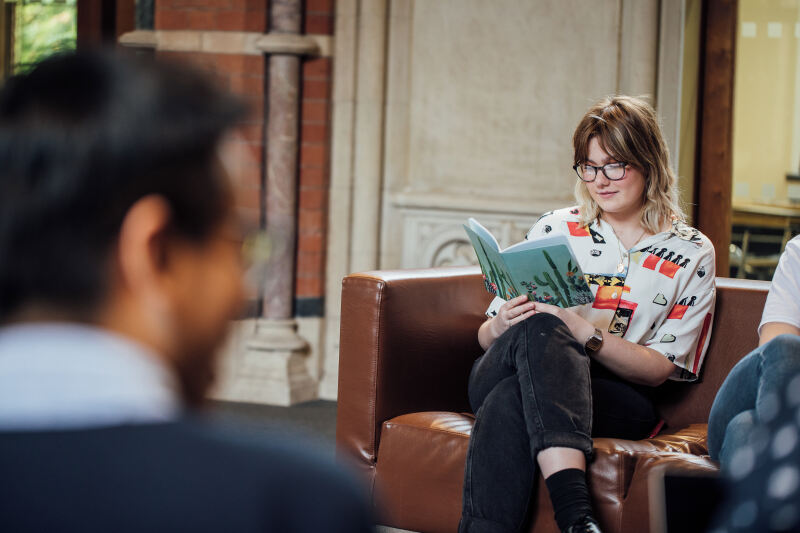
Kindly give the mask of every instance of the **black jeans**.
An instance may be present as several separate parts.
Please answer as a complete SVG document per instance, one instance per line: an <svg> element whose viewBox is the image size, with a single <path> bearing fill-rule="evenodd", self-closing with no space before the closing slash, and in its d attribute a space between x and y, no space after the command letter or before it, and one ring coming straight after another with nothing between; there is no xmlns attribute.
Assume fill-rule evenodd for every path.
<svg viewBox="0 0 800 533"><path fill-rule="evenodd" d="M652 403L643 389L623 381L598 365L592 365L582 346L561 320L550 314L540 313L512 327L495 341L486 353L475 361L469 379L469 399L476 417L469 444L465 472L461 523L459 529L461 533L492 532L518 532L526 522L528 505L532 495L537 472L536 455L547 447L567 447L581 450L590 458L592 451L592 436L611 436L635 439L643 438L656 425L657 417Z"/></svg>

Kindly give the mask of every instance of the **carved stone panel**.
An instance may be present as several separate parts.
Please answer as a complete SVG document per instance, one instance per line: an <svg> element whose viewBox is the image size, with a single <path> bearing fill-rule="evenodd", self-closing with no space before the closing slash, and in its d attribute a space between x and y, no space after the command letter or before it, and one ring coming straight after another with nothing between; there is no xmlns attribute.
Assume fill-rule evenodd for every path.
<svg viewBox="0 0 800 533"><path fill-rule="evenodd" d="M433 211L414 209L405 209L401 211L404 240L402 260L399 266L403 268L418 268L444 266L455 266L477 264L477 258L470 242L462 226L472 214L467 212ZM523 239L525 234L538 215L522 216L512 216L496 213L482 213L478 220L497 237L502 249Z"/></svg>

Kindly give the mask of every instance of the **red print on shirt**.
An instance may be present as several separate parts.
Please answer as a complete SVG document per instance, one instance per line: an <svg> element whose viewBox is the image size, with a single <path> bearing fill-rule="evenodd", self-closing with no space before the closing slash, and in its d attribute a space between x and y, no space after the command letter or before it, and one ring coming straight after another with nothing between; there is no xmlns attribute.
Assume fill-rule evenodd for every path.
<svg viewBox="0 0 800 533"><path fill-rule="evenodd" d="M646 258L642 264L643 267L651 270L655 270L656 266L661 259L661 258L656 255L652 254L648 254L647 258Z"/></svg>
<svg viewBox="0 0 800 533"><path fill-rule="evenodd" d="M567 222L568 230L571 236L580 237L590 237L591 235L589 231L587 226L582 225L578 222Z"/></svg>
<svg viewBox="0 0 800 533"><path fill-rule="evenodd" d="M679 265L674 263L670 261L664 261L661 266L659 270L660 273L670 278L673 278L675 274L676 274L680 267Z"/></svg>
<svg viewBox="0 0 800 533"><path fill-rule="evenodd" d="M592 307L596 309L605 309L616 310L622 295L623 289L622 287L608 286L602 286L598 288Z"/></svg>
<svg viewBox="0 0 800 533"><path fill-rule="evenodd" d="M682 319L689 307L688 305L684 305L676 304L671 310L666 319L678 319L678 320Z"/></svg>
<svg viewBox="0 0 800 533"><path fill-rule="evenodd" d="M694 362L693 366L692 373L696 375L701 357L706 338L710 327L711 321L711 314L707 313L705 317L700 336L696 349Z"/></svg>
<svg viewBox="0 0 800 533"><path fill-rule="evenodd" d="M664 260L658 269L658 272L672 279L678 271L680 266L672 261ZM651 270L655 270L662 258L657 255L650 253L642 264L643 267Z"/></svg>

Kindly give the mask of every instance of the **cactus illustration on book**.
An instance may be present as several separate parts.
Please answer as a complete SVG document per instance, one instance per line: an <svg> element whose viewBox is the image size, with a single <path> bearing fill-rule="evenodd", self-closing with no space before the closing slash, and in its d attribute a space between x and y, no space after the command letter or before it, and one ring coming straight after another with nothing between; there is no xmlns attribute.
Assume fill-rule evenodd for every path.
<svg viewBox="0 0 800 533"><path fill-rule="evenodd" d="M570 298L569 300L568 292L564 293L568 296L562 295L556 282L553 280L548 272L543 272L541 280L538 275L533 277L537 284L550 289L554 295L553 299L549 299L545 302L562 307L571 307L572 305Z"/></svg>
<svg viewBox="0 0 800 533"><path fill-rule="evenodd" d="M474 219L469 219L468 224L464 226L476 252L483 275L487 291L506 300L526 293L531 301L542 302L564 307L591 303L594 299L565 236L559 235L524 241L501 251L494 236Z"/></svg>
<svg viewBox="0 0 800 533"><path fill-rule="evenodd" d="M478 241L484 259L480 261L480 253L479 260L484 276L489 279L494 291L489 291L505 299L516 297L519 293L503 268L493 261L490 254L485 248L483 241Z"/></svg>
<svg viewBox="0 0 800 533"><path fill-rule="evenodd" d="M558 269L554 263L551 257L546 250L542 250L542 253L552 270L553 277L546 271L542 273L542 279L538 276L534 276L534 281L539 285L549 287L553 292L555 300L549 303L563 307L570 307L574 305L570 297L570 291L560 274Z"/></svg>

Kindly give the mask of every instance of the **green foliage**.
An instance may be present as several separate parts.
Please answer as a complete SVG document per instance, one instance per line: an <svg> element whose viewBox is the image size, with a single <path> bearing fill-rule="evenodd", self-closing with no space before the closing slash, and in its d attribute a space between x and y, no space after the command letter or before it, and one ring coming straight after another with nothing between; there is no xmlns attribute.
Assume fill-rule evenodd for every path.
<svg viewBox="0 0 800 533"><path fill-rule="evenodd" d="M15 62L14 69L17 73L27 71L40 61L53 54L75 49L77 36L77 0L54 1L50 0L43 0L39 2L18 2L16 8L14 55Z"/></svg>

